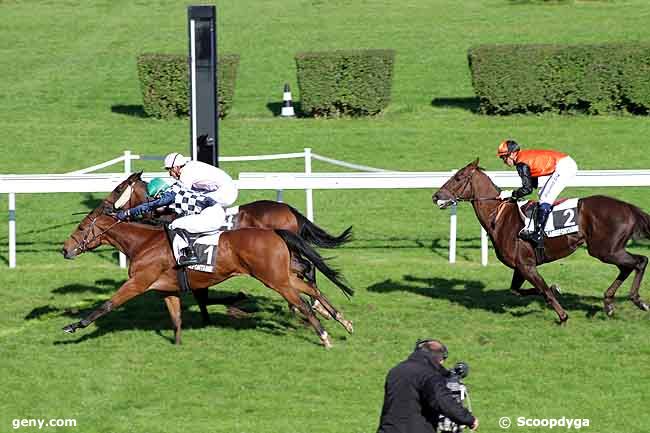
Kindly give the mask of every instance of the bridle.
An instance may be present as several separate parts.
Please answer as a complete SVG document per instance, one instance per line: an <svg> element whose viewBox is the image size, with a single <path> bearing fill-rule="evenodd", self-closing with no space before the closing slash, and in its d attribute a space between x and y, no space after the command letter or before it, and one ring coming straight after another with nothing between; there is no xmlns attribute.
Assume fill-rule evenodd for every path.
<svg viewBox="0 0 650 433"><path fill-rule="evenodd" d="M88 227L85 228L83 232L83 237L81 241L77 241L77 245L75 247L71 252L71 254L78 252L80 254L87 251L87 245L99 238L109 231L118 224L123 221L117 220L107 228L102 231L98 234L93 234L93 229L95 225L97 220L100 216L105 215L112 216L105 211L102 212L102 213L94 217Z"/></svg>
<svg viewBox="0 0 650 433"><path fill-rule="evenodd" d="M485 197L465 198L461 197L469 186L471 190L471 182L473 177L474 171L478 168L474 167L472 171L466 177L465 182L459 190L459 193L455 193L449 189L444 186L440 188L440 191L445 191L454 198L449 200L455 205L456 203L461 202L489 201L492 200L500 200L499 196L493 197Z"/></svg>

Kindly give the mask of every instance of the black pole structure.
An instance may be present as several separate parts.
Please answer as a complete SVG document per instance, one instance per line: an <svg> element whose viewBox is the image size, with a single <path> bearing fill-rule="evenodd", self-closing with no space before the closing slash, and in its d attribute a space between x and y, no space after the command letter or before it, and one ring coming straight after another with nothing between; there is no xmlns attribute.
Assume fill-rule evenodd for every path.
<svg viewBox="0 0 650 433"><path fill-rule="evenodd" d="M189 75L190 91L189 96L190 118L190 154L192 158L218 167L218 108L216 91L217 87L216 77L217 67L216 18L216 6L188 6L189 63Z"/></svg>

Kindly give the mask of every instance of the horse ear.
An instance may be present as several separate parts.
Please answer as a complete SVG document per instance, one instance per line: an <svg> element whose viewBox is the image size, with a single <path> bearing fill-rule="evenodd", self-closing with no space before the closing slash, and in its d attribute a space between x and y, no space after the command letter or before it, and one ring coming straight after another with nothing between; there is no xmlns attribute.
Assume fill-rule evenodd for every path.
<svg viewBox="0 0 650 433"><path fill-rule="evenodd" d="M475 157L477 158L471 163L471 165L476 166L478 166L479 162L479 157Z"/></svg>
<svg viewBox="0 0 650 433"><path fill-rule="evenodd" d="M139 171L134 173L129 176L128 180L141 180L141 176L143 172L144 171Z"/></svg>

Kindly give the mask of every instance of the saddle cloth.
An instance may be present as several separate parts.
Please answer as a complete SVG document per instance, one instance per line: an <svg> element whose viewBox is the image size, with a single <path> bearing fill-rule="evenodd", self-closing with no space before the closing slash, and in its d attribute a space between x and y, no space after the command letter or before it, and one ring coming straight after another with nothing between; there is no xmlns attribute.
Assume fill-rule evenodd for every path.
<svg viewBox="0 0 650 433"><path fill-rule="evenodd" d="M231 230L234 226L234 222L239 212L239 206L236 206L225 209L226 217L225 222L219 230L211 233L200 233L192 236L193 244L195 251L200 263L196 265L188 266L188 268L193 270L212 273L216 265L216 260L218 249L218 244L220 236L223 231ZM180 251L187 246L187 242L180 236L174 234L172 241L172 248L175 260L178 262L180 255Z"/></svg>
<svg viewBox="0 0 650 433"><path fill-rule="evenodd" d="M211 273L216 265L216 259L218 251L218 243L222 231L218 231L210 234L198 234L198 238L193 243L194 249L199 260L199 264L190 266L187 267L193 270ZM187 243L182 237L175 234L172 240L172 248L175 259L178 262L180 255L180 250L186 247Z"/></svg>
<svg viewBox="0 0 650 433"><path fill-rule="evenodd" d="M578 220L578 198L574 198L557 201L554 205L545 225L544 230L547 237L556 237L574 233L579 231ZM531 218L537 203L536 201L523 200L517 203L520 216L524 222L525 230L534 230L534 222Z"/></svg>

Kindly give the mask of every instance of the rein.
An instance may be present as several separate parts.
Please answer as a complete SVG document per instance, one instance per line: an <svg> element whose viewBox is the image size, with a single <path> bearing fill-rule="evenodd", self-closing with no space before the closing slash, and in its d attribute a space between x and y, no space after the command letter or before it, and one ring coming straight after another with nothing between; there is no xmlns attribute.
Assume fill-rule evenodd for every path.
<svg viewBox="0 0 650 433"><path fill-rule="evenodd" d="M89 243L102 236L118 224L123 221L117 220L107 228L99 233L93 236L92 238L88 239L88 235L92 233L92 230L96 223L97 217L95 217L92 221L90 225L85 231L85 235L81 242L77 242L77 246L71 252L75 252L79 251L81 253L85 252Z"/></svg>

